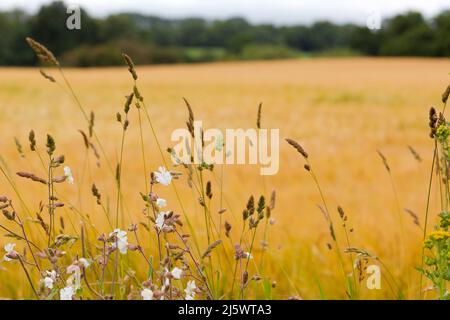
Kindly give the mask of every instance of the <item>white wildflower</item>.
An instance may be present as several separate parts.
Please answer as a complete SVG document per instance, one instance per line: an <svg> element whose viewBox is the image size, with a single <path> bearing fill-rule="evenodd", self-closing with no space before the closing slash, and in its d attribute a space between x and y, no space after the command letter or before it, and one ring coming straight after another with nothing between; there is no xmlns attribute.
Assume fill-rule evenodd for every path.
<svg viewBox="0 0 450 320"><path fill-rule="evenodd" d="M72 298L74 294L74 288L72 286L68 286L60 290L60 300L72 300Z"/></svg>
<svg viewBox="0 0 450 320"><path fill-rule="evenodd" d="M156 206L157 204L158 208L162 208L167 206L167 201L165 199L159 198L156 201Z"/></svg>
<svg viewBox="0 0 450 320"><path fill-rule="evenodd" d="M57 274L55 270L51 270L53 271L46 271L47 276L53 279L54 281L56 278Z"/></svg>
<svg viewBox="0 0 450 320"><path fill-rule="evenodd" d="M14 247L17 245L14 243L7 243L4 247L4 249L6 253L3 258L5 262L6 261L11 261L12 259L6 256L8 255L15 252L14 249Z"/></svg>
<svg viewBox="0 0 450 320"><path fill-rule="evenodd" d="M49 289L53 289L54 285L54 283L56 280L57 274L55 270L51 270L53 271L46 271L46 275L42 281L45 287Z"/></svg>
<svg viewBox="0 0 450 320"><path fill-rule="evenodd" d="M72 274L67 280L66 282L74 287L75 290L81 288L81 270L79 266L74 264L73 264L68 267L67 268L66 272L69 274Z"/></svg>
<svg viewBox="0 0 450 320"><path fill-rule="evenodd" d="M84 268L88 268L89 267L91 263L88 259L84 258L80 258L78 261L82 264Z"/></svg>
<svg viewBox="0 0 450 320"><path fill-rule="evenodd" d="M157 182L163 185L167 186L171 183L172 177L171 173L170 172L166 170L166 168L161 166L160 168L159 166L159 171L154 172L155 177Z"/></svg>
<svg viewBox="0 0 450 320"><path fill-rule="evenodd" d="M124 231L119 229L115 229L111 234L110 232L110 237L114 235L115 235L117 239L112 245L115 249L116 248L116 244L121 254L126 254L127 252L128 240L127 236L127 232Z"/></svg>
<svg viewBox="0 0 450 320"><path fill-rule="evenodd" d="M185 290L184 291L186 295L185 298L185 300L194 300L196 292L195 291L196 287L195 282L195 280L192 280L188 282Z"/></svg>
<svg viewBox="0 0 450 320"><path fill-rule="evenodd" d="M244 258L249 259L253 259L253 255L252 254L248 252L244 252Z"/></svg>
<svg viewBox="0 0 450 320"><path fill-rule="evenodd" d="M153 300L154 295L152 290L151 290L147 288L146 288L141 291L141 296L143 300Z"/></svg>
<svg viewBox="0 0 450 320"><path fill-rule="evenodd" d="M181 269L177 267L175 267L171 272L172 275L174 279L179 279L177 280L181 279L182 271L183 273L182 269Z"/></svg>
<svg viewBox="0 0 450 320"><path fill-rule="evenodd" d="M43 281L44 286L49 289L53 289L53 285L54 281L51 277L48 276L44 278Z"/></svg>
<svg viewBox="0 0 450 320"><path fill-rule="evenodd" d="M165 218L166 212L161 211L158 215L155 222L156 226L159 230L162 230L165 226Z"/></svg>
<svg viewBox="0 0 450 320"><path fill-rule="evenodd" d="M70 167L66 166L64 168L64 173L67 179L67 181L69 184L73 184L74 183L74 179Z"/></svg>

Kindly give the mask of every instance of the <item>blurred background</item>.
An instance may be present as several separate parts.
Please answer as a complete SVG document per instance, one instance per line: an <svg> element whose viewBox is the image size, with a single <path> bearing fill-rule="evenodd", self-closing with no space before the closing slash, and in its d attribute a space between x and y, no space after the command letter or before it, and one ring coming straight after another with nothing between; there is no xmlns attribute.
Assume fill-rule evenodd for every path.
<svg viewBox="0 0 450 320"><path fill-rule="evenodd" d="M75 185L62 185L57 188L67 205L59 211L66 220L66 233L77 234L86 215L100 232L111 232L103 213L91 193L92 182L100 189L105 208L115 207L116 182L107 165L116 166L120 158L121 127L116 118L134 84L121 57L122 52L128 53L137 64L138 84L163 149L174 146L169 137L174 130L184 126L188 115L182 96L190 100L196 120L203 120L204 128L256 128L258 104L263 103L261 120L262 128L280 128L280 170L275 176L259 176L259 166L231 165L216 169L204 179L212 181L212 212L228 209L222 216L215 215L217 223L227 221L232 224L231 239L236 244L242 225L242 211L250 195L268 197L273 189L277 192L276 208L272 213L274 224L268 226L268 236L258 231L254 255L257 262L265 254L263 277L273 299L285 299L293 295L308 299L347 299L344 280L339 271L335 252L327 247L332 242L327 223L318 207L322 200L308 172L303 169L304 161L283 139L288 137L299 141L308 152L335 221L340 221L336 207L342 205L348 217L347 225L355 230L350 236L350 245L362 248L379 257L389 267L405 298L417 298L419 293L419 274L415 269L420 263L424 217L434 141L429 138L428 113L430 106L442 107L441 94L449 83L450 61L450 3L446 1L376 1L366 1L222 0L86 1L68 2L0 0L0 92L1 166L10 176L33 213L46 198L47 189L16 177L15 171L28 171L45 177L47 173L34 153L29 151L28 134L33 128L40 150L44 153L46 133L55 136L58 154L64 154L74 176ZM142 157L137 108L130 111L123 161L124 225L142 222L143 203L140 195L147 187L145 177L163 163L145 118L143 122L146 155ZM100 167L91 149L85 149L80 130L88 131L87 125L55 67L43 69L57 81L53 84L39 74L37 59L23 39L30 35L54 52L66 69L66 75L84 108L95 113L95 127L107 155L100 158ZM0 297L18 298L30 296L26 280L15 266L0 264ZM177 182L184 208L196 227L200 239L206 238L198 197L184 176ZM369 290L361 282L361 298L394 299L398 297L383 279L381 290ZM67 8L70 4L81 5L81 30L67 30ZM180 213L182 208L171 188L158 187L158 195L168 200L168 209ZM429 228L435 224L440 204L438 178L431 199ZM1 175L0 193L15 197L15 191ZM376 151L383 152L391 168L389 175ZM258 287L252 287L250 297L265 297ZM335 233L343 242L345 235L339 225ZM144 250L155 250L153 242L146 243ZM12 239L0 238L1 246ZM418 215L417 225L409 212ZM432 292L427 292L427 298L435 297ZM232 245L226 251L234 255ZM143 278L146 270L138 270Z"/></svg>
<svg viewBox="0 0 450 320"><path fill-rule="evenodd" d="M48 46L66 65L83 67L120 65L122 61L119 54L121 50L128 52L138 64L148 64L267 59L281 59L301 57L328 56L450 56L450 42L450 4L446 1L415 1L377 2L376 7L369 1L319 1L280 1L275 5L269 1L201 1L108 1L107 5L101 1L56 2L44 1L17 1L7 0L0 3L0 36L2 43L0 50L0 65L34 65L36 60L23 41L25 36L30 35ZM71 31L64 27L68 16L67 5L81 5L81 29Z"/></svg>

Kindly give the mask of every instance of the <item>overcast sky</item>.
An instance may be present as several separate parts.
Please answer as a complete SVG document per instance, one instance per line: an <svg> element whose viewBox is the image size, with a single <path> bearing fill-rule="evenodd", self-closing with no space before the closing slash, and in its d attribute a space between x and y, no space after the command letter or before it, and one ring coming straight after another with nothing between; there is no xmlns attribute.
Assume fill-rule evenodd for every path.
<svg viewBox="0 0 450 320"><path fill-rule="evenodd" d="M199 16L211 19L238 16L244 17L255 23L262 23L267 22L279 24L307 24L317 20L325 19L340 23L346 22L365 23L368 15L375 10L379 11L382 18L388 17L398 13L410 10L418 10L428 17L432 16L445 9L450 9L450 0L315 0L66 0L66 4L80 5L93 15L98 16L125 11L130 11L157 15L165 17L176 17ZM34 13L41 4L51 2L51 0L0 0L0 10L9 9L16 7L24 9Z"/></svg>

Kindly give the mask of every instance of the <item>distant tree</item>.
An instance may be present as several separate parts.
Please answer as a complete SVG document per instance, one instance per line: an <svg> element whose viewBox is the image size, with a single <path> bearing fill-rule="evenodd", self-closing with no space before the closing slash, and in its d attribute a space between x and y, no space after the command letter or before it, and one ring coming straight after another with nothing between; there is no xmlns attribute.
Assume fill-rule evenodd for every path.
<svg viewBox="0 0 450 320"><path fill-rule="evenodd" d="M410 12L406 14L396 16L393 18L388 20L384 23L380 33L381 39L380 54L390 56L394 55L405 56L428 56L436 54L434 40L434 35L430 26L425 20L421 14L417 12Z"/></svg>
<svg viewBox="0 0 450 320"><path fill-rule="evenodd" d="M241 18L231 18L226 20L217 20L213 22L210 28L208 42L211 46L220 47L225 47L230 51L235 53L240 52L245 45L253 38L250 32L252 27L245 19Z"/></svg>
<svg viewBox="0 0 450 320"><path fill-rule="evenodd" d="M313 36L308 27L304 26L293 26L291 27L282 27L281 31L287 45L293 48L304 51L313 51Z"/></svg>
<svg viewBox="0 0 450 320"><path fill-rule="evenodd" d="M370 55L378 55L379 51L380 43L380 34L365 27L356 27L351 34L349 41L349 47L363 54Z"/></svg>
<svg viewBox="0 0 450 320"><path fill-rule="evenodd" d="M207 23L204 19L198 18L189 18L181 21L178 26L176 34L177 43L182 46L192 47L201 46L207 46Z"/></svg>
<svg viewBox="0 0 450 320"><path fill-rule="evenodd" d="M309 25L278 26L269 24L251 24L245 18L236 17L224 20L208 20L200 18L170 19L136 13L127 13L113 14L103 18L91 18L86 11L81 10L81 30L67 30L66 21L69 16L66 5L61 1L56 1L41 7L35 15L28 15L22 11L0 12L0 38L2 42L0 49L0 65L31 65L37 63L37 59L25 43L24 38L30 36L47 46L66 63L79 66L112 65L122 63L120 53L124 50L128 51L136 57L136 63L165 63L211 61L223 59L259 59L296 57L300 51L324 55L343 55L354 54L400 56L450 56L450 11L444 12L427 21L420 13L410 12L395 16L383 22L381 30L372 31L365 27L349 24L336 24L326 21L319 21Z"/></svg>
<svg viewBox="0 0 450 320"><path fill-rule="evenodd" d="M311 27L299 26L281 28L285 41L288 46L304 51L310 52L311 51L321 51L329 49L348 47L352 34L357 27L352 25L337 25L324 21L314 23Z"/></svg>
<svg viewBox="0 0 450 320"><path fill-rule="evenodd" d="M29 65L33 63L34 59L34 55L29 49L24 40L24 39L29 33L28 21L29 17L26 13L20 10L14 10L10 12L0 12L0 37L2 44L0 47L0 65Z"/></svg>
<svg viewBox="0 0 450 320"><path fill-rule="evenodd" d="M121 39L133 39L138 38L139 34L139 29L134 19L134 15L124 14L115 14L109 16L105 19L98 23L99 27L99 35L100 41L105 42Z"/></svg>
<svg viewBox="0 0 450 320"><path fill-rule="evenodd" d="M30 19L30 35L50 48L57 55L59 55L65 51L75 47L84 43L93 43L98 40L98 28L96 22L89 17L85 10L81 10L81 30L69 30L66 25L66 21L69 16L67 12L67 8L63 2L58 1L41 7L37 14Z"/></svg>
<svg viewBox="0 0 450 320"><path fill-rule="evenodd" d="M434 39L436 54L440 56L450 56L450 10L442 13L435 17L433 21L433 26L435 29L434 34L435 32L435 39Z"/></svg>
<svg viewBox="0 0 450 320"><path fill-rule="evenodd" d="M264 24L262 25L257 25L252 28L251 33L252 37L251 42L253 43L266 44L270 44L279 45L284 44L285 39L284 38L278 27L268 24Z"/></svg>

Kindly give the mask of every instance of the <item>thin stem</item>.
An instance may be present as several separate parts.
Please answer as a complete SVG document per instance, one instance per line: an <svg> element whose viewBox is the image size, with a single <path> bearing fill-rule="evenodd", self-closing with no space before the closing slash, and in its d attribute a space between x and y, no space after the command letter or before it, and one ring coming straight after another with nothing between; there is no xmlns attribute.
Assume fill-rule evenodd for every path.
<svg viewBox="0 0 450 320"><path fill-rule="evenodd" d="M10 200L10 205L12 209L16 212L16 216L18 220L17 222L21 229L22 230L23 238L27 244L28 247L32 257L35 264L40 273L41 271L41 270L33 251L31 246L31 242L29 241L23 224L20 218L20 217L14 209Z"/></svg>
<svg viewBox="0 0 450 320"><path fill-rule="evenodd" d="M36 296L39 301L40 299L39 294L37 292L34 286L31 278L28 271L25 266L21 256L19 255L18 259L26 275L28 281L31 287L33 292Z"/></svg>
<svg viewBox="0 0 450 320"><path fill-rule="evenodd" d="M198 263L194 257L186 241L181 235L178 230L175 230L176 234L177 234L184 245L185 247L185 252L187 252L194 264L200 276L203 280L205 286L208 292L209 298L212 299L213 299L213 295L206 280L206 278L201 269Z"/></svg>
<svg viewBox="0 0 450 320"><path fill-rule="evenodd" d="M334 227L333 220L327 206L327 204L323 193L317 178L308 159L306 159L306 161L310 169L309 171L318 190L323 204L328 215L329 222L332 229L335 230ZM336 250L341 267L345 279L347 277L344 266L339 244L336 235L334 235L333 239L335 243L336 247Z"/></svg>
<svg viewBox="0 0 450 320"><path fill-rule="evenodd" d="M434 172L434 168L436 160L437 150L437 142L435 139L435 144L434 149L431 169L430 174L427 194L427 198L425 214L425 218L423 230L423 235L422 242L425 241L427 232L427 228L429 212L430 198L431 197L432 183ZM423 276L421 272L420 274L420 281L419 283L420 297L422 297L422 290ZM422 246L421 263L421 269L423 269L424 261L425 247Z"/></svg>

